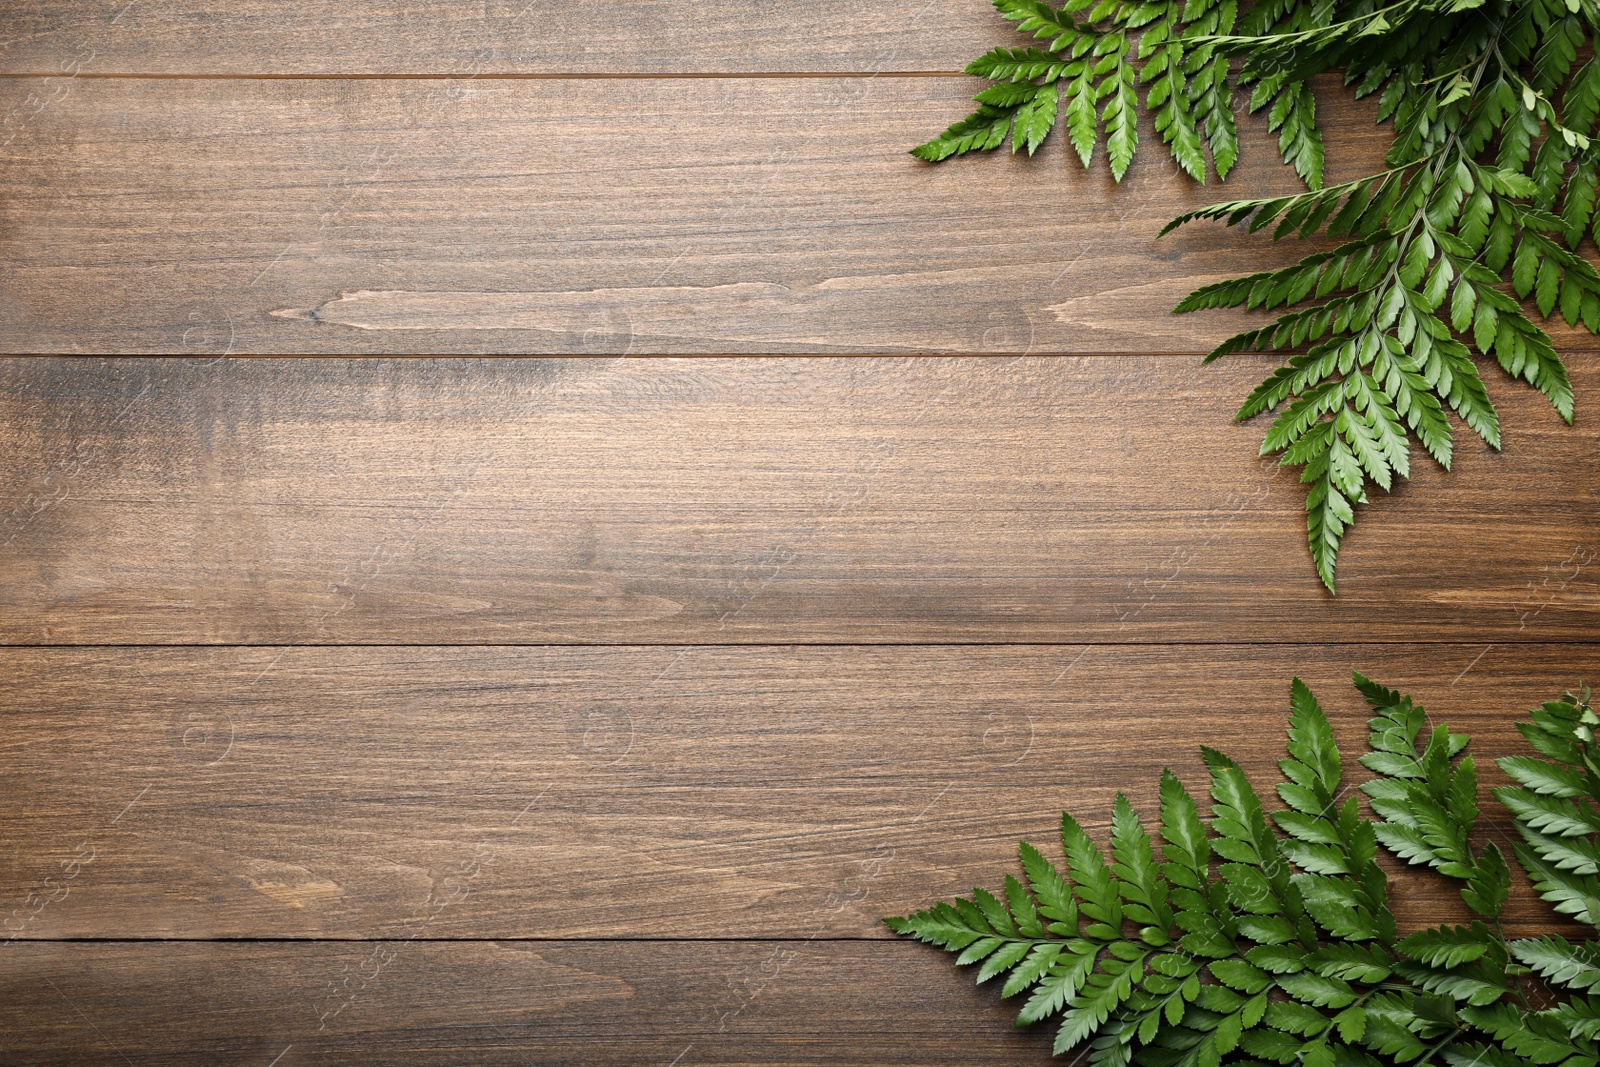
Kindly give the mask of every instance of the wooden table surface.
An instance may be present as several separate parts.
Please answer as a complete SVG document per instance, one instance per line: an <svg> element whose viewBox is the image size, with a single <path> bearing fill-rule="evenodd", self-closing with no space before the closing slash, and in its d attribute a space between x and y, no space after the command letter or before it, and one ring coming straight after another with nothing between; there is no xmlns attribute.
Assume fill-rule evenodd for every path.
<svg viewBox="0 0 1600 1067"><path fill-rule="evenodd" d="M1579 408L1570 429L1531 391L1490 373L1506 451L1461 436L1452 474L1429 465L1362 517L1343 550L1337 599L1321 590L1307 555L1297 477L1255 456L1261 430L1229 416L1270 362L1248 355L1201 368L1197 356L1251 317L1168 312L1195 285L1290 260L1297 250L1202 225L1156 240L1169 216L1227 194L1187 183L1148 151L1119 189L1060 150L920 165L903 151L965 112L967 58L1016 39L983 2L355 0L332 6L245 0L12 0L0 17L0 850L0 1062L7 1064L999 1064L1044 1062L1051 1033L1010 1028L1011 1009L930 948L890 939L878 919L1001 878L1021 836L1046 844L1065 805L1103 838L1117 790L1148 808L1161 766L1199 776L1198 742L1229 749L1265 784L1280 746L1292 674L1314 685L1352 751L1365 739L1351 668L1412 693L1491 756L1516 751L1515 716L1600 669L1596 340L1558 328ZM1321 106L1334 177L1374 166L1386 144L1369 108L1328 85ZM1260 122L1251 121L1233 191L1293 189ZM1404 922L1457 917L1432 880L1394 871ZM1542 904L1520 891L1509 912L1515 931L1550 928Z"/></svg>

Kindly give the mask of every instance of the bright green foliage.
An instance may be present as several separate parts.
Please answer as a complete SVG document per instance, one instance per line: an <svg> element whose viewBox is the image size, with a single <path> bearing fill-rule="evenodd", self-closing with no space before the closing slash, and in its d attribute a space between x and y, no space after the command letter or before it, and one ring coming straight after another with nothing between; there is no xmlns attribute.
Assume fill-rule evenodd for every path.
<svg viewBox="0 0 1600 1067"><path fill-rule="evenodd" d="M1020 845L1025 882L1007 876L1003 894L985 892L887 922L892 930L955 952L960 965L978 964L978 983L1003 976L1002 997L1025 996L1018 1024L1058 1019L1055 1053L1083 1050L1092 1067L1218 1067L1221 1063L1354 1067L1438 1062L1457 1067L1593 1067L1600 1059L1600 993L1600 943L1549 936L1508 941L1498 924L1512 873L1496 845L1474 843L1478 785L1467 737L1430 725L1421 706L1356 674L1354 682L1373 710L1364 767L1378 776L1360 785L1378 819L1369 820L1343 788L1342 760L1327 719L1310 690L1295 679L1278 809L1269 812L1240 766L1216 751L1202 750L1210 773L1210 816L1170 771L1160 779L1160 826L1148 830L1120 793L1112 810L1109 858L1073 818L1063 815L1060 869L1029 844ZM1495 790L1522 834L1516 856L1554 910L1600 927L1600 756L1592 732L1600 723L1584 697L1569 695L1535 710L1521 729L1539 757L1510 757L1499 764L1518 785ZM1387 880L1376 859L1379 847L1457 882L1472 920L1400 934L1387 904ZM1542 985L1541 1010L1531 1007L1526 982Z"/></svg>
<svg viewBox="0 0 1600 1067"><path fill-rule="evenodd" d="M1230 33L1238 22L1238 0L1145 0L1068 0L1060 9L1042 0L994 0L1001 16L1044 45L1013 49L997 48L969 64L966 71L994 82L976 96L979 109L912 153L932 162L971 151L997 148L1010 136L1014 150L1034 152L1059 119L1065 119L1071 144L1087 168L1097 143L1104 141L1112 173L1120 181L1130 164L1138 145L1137 119L1142 105L1178 166L1197 181L1206 180L1208 148L1215 172L1225 177L1238 156L1236 118L1230 102L1229 55L1208 37ZM1291 105L1281 119L1274 103L1274 129L1281 129L1288 153L1305 158L1304 176L1321 175L1321 143L1308 119L1313 106L1307 93L1305 109ZM1266 94L1258 107L1274 102L1277 94Z"/></svg>
<svg viewBox="0 0 1600 1067"><path fill-rule="evenodd" d="M1542 758L1516 757L1500 760L1500 767L1519 785L1495 790L1497 798L1514 814L1522 841L1515 846L1517 858L1541 894L1559 912L1586 923L1600 924L1600 808L1600 753L1595 752L1593 731L1600 721L1584 699L1568 694L1533 711L1533 722L1518 724L1525 738ZM1550 967L1567 980L1565 966L1581 969L1570 972L1580 978L1595 968L1586 947L1581 960L1562 942L1552 940L1538 949L1527 950L1539 958L1517 958L1551 978ZM1558 966L1551 955L1568 959L1567 965ZM1600 984L1600 977L1584 985Z"/></svg>
<svg viewBox="0 0 1600 1067"><path fill-rule="evenodd" d="M1600 0L1260 0L1240 11L1235 0L1069 0L1061 9L1039 0L994 0L1001 14L1044 45L991 51L967 69L994 82L978 95L979 110L913 153L931 161L1011 141L1033 153L1061 116L1085 166L1103 136L1115 178L1122 179L1137 143L1132 113L1143 103L1174 160L1192 179L1206 180L1205 145L1217 175L1225 178L1239 151L1230 102L1235 82L1278 135L1280 152L1309 188L1296 196L1232 201L1185 214L1166 228L1208 218L1281 237L1326 238L1331 245L1292 266L1208 285L1179 303L1178 312L1229 307L1279 311L1276 322L1229 338L1207 358L1248 350L1290 350L1293 354L1250 395L1237 417L1276 413L1261 450L1300 470L1306 485L1310 550L1319 574L1331 592L1340 542L1373 484L1387 491L1408 474L1412 440L1448 469L1453 451L1450 412L1494 449L1501 445L1498 418L1471 355L1476 351L1543 392L1568 423L1574 402L1563 363L1530 311L1600 332L1600 275L1578 251L1587 233L1600 234L1600 140L1600 58L1592 58L1600 23ZM1380 116L1395 132L1383 172L1324 188L1322 147L1310 77L1336 71L1361 95L1378 94Z"/></svg>

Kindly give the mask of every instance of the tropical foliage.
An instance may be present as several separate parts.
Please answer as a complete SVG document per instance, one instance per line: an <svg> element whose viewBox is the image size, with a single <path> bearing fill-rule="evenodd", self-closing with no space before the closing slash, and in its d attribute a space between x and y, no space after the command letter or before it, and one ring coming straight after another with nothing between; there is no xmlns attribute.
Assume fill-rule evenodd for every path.
<svg viewBox="0 0 1600 1067"><path fill-rule="evenodd" d="M1507 939L1499 921L1514 875L1495 843L1474 843L1479 789L1467 737L1435 726L1410 698L1355 675L1355 684L1372 708L1368 751L1359 761L1374 776L1361 785L1375 820L1344 789L1342 757L1317 698L1298 679L1293 683L1286 759L1271 813L1239 765L1215 750L1202 749L1210 774L1210 814L1170 771L1159 782L1159 823L1149 827L1121 794L1113 805L1108 856L1070 815L1062 815L1062 865L1027 843L1020 845L1021 878L1006 876L1002 887L887 921L893 931L945 948L982 983L998 978L1002 997L1020 999L1019 1025L1056 1020L1056 1054L1083 1048L1095 1067L1215 1067L1222 1063L1353 1067L1437 1063L1460 1067L1595 1067L1600 1048L1600 942L1552 936ZM1534 753L1498 761L1514 784L1494 791L1521 835L1514 857L1553 910L1587 926L1600 926L1600 756L1587 694L1568 694L1535 710L1520 727ZM1455 884L1470 920L1402 933L1390 908L1380 848Z"/></svg>
<svg viewBox="0 0 1600 1067"><path fill-rule="evenodd" d="M1494 449L1500 447L1500 421L1472 357L1475 351L1543 392L1569 423L1574 401L1563 362L1531 312L1600 331L1600 277L1579 249L1600 220L1595 211L1600 164L1593 138L1600 113L1599 0L1260 0L1247 6L1223 0L994 0L1001 15L1036 43L992 50L966 69L992 83L977 94L977 111L912 152L929 161L1010 144L1031 154L1063 120L1073 149L1087 167L1103 142L1112 174L1120 181L1138 149L1137 115L1148 112L1168 154L1191 179L1226 178L1240 154L1234 92L1266 116L1283 158L1307 186L1297 195L1226 202L1178 217L1167 229L1205 218L1285 237L1316 238L1322 246L1293 266L1208 285L1183 300L1177 311L1238 307L1279 312L1275 322L1227 339L1207 359L1249 349L1292 353L1242 404L1238 417L1275 414L1261 449L1302 470L1311 555L1331 592L1340 542L1372 485L1388 490L1409 474L1413 441L1447 469L1454 453L1450 412ZM1360 96L1377 94L1379 118L1395 131L1382 171L1327 187L1312 78L1335 73Z"/></svg>

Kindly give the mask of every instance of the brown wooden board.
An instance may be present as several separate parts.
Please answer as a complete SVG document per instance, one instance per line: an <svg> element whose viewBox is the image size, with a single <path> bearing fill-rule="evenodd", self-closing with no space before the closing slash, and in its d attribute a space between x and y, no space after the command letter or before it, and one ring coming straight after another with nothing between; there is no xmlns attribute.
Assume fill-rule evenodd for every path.
<svg viewBox="0 0 1600 1067"><path fill-rule="evenodd" d="M1261 121L1249 121L1235 178L1199 187L1176 175L1146 123L1141 158L1120 188L1062 150L921 165L905 152L966 112L978 81L953 73L989 46L1022 43L982 1L551 4L514 0L339 4L21 0L0 19L0 353L0 404L0 884L0 1062L25 1064L986 1064L1045 1062L1051 1033L1009 1027L1014 1010L935 950L892 938L878 921L1013 873L1019 836L1052 850L1063 806L1103 842L1118 790L1149 814L1164 765L1202 788L1201 741L1234 753L1263 788L1275 781L1293 673L1323 696L1356 780L1367 712L1347 680L1353 667L1418 696L1439 720L1472 733L1486 788L1523 709L1596 673L1600 612L1594 337L1551 324L1577 390L1578 425L1485 365L1507 438L1502 455L1459 433L1453 474L1416 455L1413 481L1362 514L1343 551L1337 600L1320 590L1305 549L1301 486L1255 452L1265 427L1229 417L1272 360L1240 356L1204 369L1196 357L1262 315L1168 313L1192 287L1291 262L1308 249L1203 225L1157 240L1171 215L1217 200L1298 190ZM1333 181L1376 170L1389 140L1370 107L1328 83L1318 99ZM1402 928L1466 918L1448 882L1389 864ZM1507 932L1566 931L1518 878ZM1509 847L1512 827L1487 794L1481 839ZM248 355L469 357L386 360L227 359Z"/></svg>
<svg viewBox="0 0 1600 1067"><path fill-rule="evenodd" d="M1323 699L1346 751L1347 781L1362 781L1368 709L1349 682L1352 668L1413 695L1440 721L1473 735L1485 786L1504 782L1492 759L1528 751L1513 728L1526 709L1600 672L1595 645L1439 645L781 648L353 648L8 650L1 655L0 886L8 938L271 938L888 937L878 920L1014 874L1020 837L1056 852L1059 812L1067 807L1104 841L1118 790L1151 814L1161 768L1179 771L1205 802L1201 742L1231 752L1270 797L1287 721L1289 680L1298 673ZM1404 924L1436 923L1463 910L1452 885L1434 875L1393 867L1397 911ZM1520 882L1509 924L1525 932L1548 924L1549 912ZM1484 837L1510 852L1510 822L1486 795Z"/></svg>
<svg viewBox="0 0 1600 1067"><path fill-rule="evenodd" d="M8 643L668 643L1026 641L1594 640L1600 595L1593 454L1600 381L1590 360L1574 361L1580 424L1567 428L1537 393L1485 369L1506 425L1506 451L1496 455L1463 430L1453 473L1416 454L1413 480L1363 512L1342 553L1338 598L1318 584L1305 544L1302 489L1293 473L1255 456L1266 423L1233 424L1234 407L1272 364L1249 356L1206 367L1190 358L467 361L12 361L0 367L0 603L0 639Z"/></svg>
<svg viewBox="0 0 1600 1067"><path fill-rule="evenodd" d="M158 3L14 0L6 5L4 35L0 40L0 74L39 74L296 75L444 75L455 76L580 74L584 75L954 71L996 44L1021 45L1020 37L983 0L924 0L913 4L870 0L786 0L756 4L725 0L633 0L625 4L583 0L437 0L424 4L390 0L362 0L321 7L256 0L181 0Z"/></svg>
<svg viewBox="0 0 1600 1067"><path fill-rule="evenodd" d="M967 111L974 78L866 78L519 81L218 81L77 79L51 86L29 79L0 80L0 115L21 109L0 162L0 350L19 353L322 354L954 352L1200 352L1266 316L1219 312L1175 317L1169 309L1195 286L1292 261L1308 249L1201 223L1158 241L1157 232L1175 213L1221 199L1298 189L1259 122L1250 124L1245 156L1227 186L1200 186L1177 175L1147 128L1147 151L1118 188L1100 163L1087 174L1053 142L1033 160L1004 154L929 166L905 151ZM1378 169L1389 133L1372 124L1372 110L1330 89L1320 113L1330 147L1330 179ZM1595 348L1591 335L1559 328L1562 346Z"/></svg>
<svg viewBox="0 0 1600 1067"><path fill-rule="evenodd" d="M668 1065L1033 1064L1049 1061L1051 1028L1012 1029L1016 1006L950 968L937 950L922 945L791 941L726 943L612 942L547 943L203 944L26 944L0 950L0 1053L10 1063L87 1065L240 1063L289 1067L326 1063L388 1065Z"/></svg>

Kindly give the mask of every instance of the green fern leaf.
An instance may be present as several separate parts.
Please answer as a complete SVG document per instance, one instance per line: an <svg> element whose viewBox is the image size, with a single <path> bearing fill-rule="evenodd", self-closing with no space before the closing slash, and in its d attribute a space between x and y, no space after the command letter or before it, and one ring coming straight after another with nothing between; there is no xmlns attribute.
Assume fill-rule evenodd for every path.
<svg viewBox="0 0 1600 1067"><path fill-rule="evenodd" d="M1545 936L1537 938L1511 941L1508 946L1512 956L1551 983L1577 991L1591 990L1600 985L1600 946L1593 942L1574 945L1560 936Z"/></svg>
<svg viewBox="0 0 1600 1067"><path fill-rule="evenodd" d="M1400 942L1398 949L1413 960L1428 966L1450 969L1482 958L1492 948L1492 932L1480 921L1468 926L1440 926L1419 931Z"/></svg>
<svg viewBox="0 0 1600 1067"><path fill-rule="evenodd" d="M1299 679L1292 684L1282 809L1268 812L1240 765L1213 749L1201 749L1211 777L1212 815L1203 821L1190 794L1170 771L1162 775L1160 849L1124 794L1112 806L1109 861L1075 819L1062 817L1066 876L1028 845L1020 846L1026 880L1007 876L1002 895L985 892L888 921L891 929L950 951L958 965L976 965L979 984L1005 975L1001 996L1027 995L1018 1024L1058 1020L1055 1052L1083 1049L1092 1067L1220 1067L1224 1062L1345 1067L1441 1062L1454 1067L1592 1066L1600 1027L1600 957L1600 941L1575 942L1555 935L1506 941L1497 919L1510 889L1511 870L1494 844L1472 847L1477 785L1465 737L1435 725L1412 699L1355 674L1352 679L1373 710L1364 764L1376 777L1362 785L1380 822L1366 820L1353 797L1338 805L1342 760L1320 703ZM1600 839L1589 816L1600 771L1593 732L1600 722L1584 696L1568 695L1535 709L1522 731L1540 758L1507 762L1518 785L1501 789L1522 834L1516 853L1535 888L1558 912L1600 927ZM1397 935L1376 853L1380 839L1403 858L1459 880L1463 900L1484 918ZM1543 992L1523 988L1529 975L1548 983Z"/></svg>
<svg viewBox="0 0 1600 1067"><path fill-rule="evenodd" d="M1040 914L1054 923L1054 932L1070 935L1078 932L1078 912L1077 903L1066 881L1057 869L1036 849L1025 841L1019 845L1020 859L1032 891L1038 902Z"/></svg>
<svg viewBox="0 0 1600 1067"><path fill-rule="evenodd" d="M1160 946L1168 943L1174 916L1168 902L1168 886L1158 871L1151 839L1139 821L1125 795L1118 794L1113 810L1111 845L1114 861L1113 870L1122 899L1124 917L1142 925L1141 938L1148 944Z"/></svg>
<svg viewBox="0 0 1600 1067"><path fill-rule="evenodd" d="M912 155L930 162L936 162L972 151L985 151L1000 147L1009 131L1015 113L1020 104L1004 107L983 104L972 115L952 125L937 137L911 150Z"/></svg>
<svg viewBox="0 0 1600 1067"><path fill-rule="evenodd" d="M1077 995L1093 966L1097 947L1092 942L1079 941L1068 943L1035 987L1031 997L1018 1014L1018 1025L1026 1025L1040 1021L1058 1012Z"/></svg>
<svg viewBox="0 0 1600 1067"><path fill-rule="evenodd" d="M1100 850L1070 815L1063 813L1061 834L1063 846L1081 913L1091 921L1084 931L1086 936L1107 940L1118 939L1123 918L1119 888L1113 871L1105 862Z"/></svg>
<svg viewBox="0 0 1600 1067"><path fill-rule="evenodd" d="M1138 149L1137 116L1146 112L1180 170L1195 182L1207 179L1206 149L1219 178L1229 175L1239 154L1233 96L1244 89L1308 191L1263 199L1228 201L1185 213L1163 230L1205 219L1285 238L1328 238L1355 244L1336 255L1318 251L1291 268L1208 285L1177 305L1180 312L1237 306L1278 311L1276 322L1237 334L1208 355L1316 347L1314 359L1296 350L1240 407L1241 419L1286 407L1294 415L1267 430L1264 449L1305 470L1308 545L1317 572L1332 592L1339 545L1373 484L1387 490L1408 474L1412 438L1447 469L1454 458L1449 411L1493 448L1501 446L1498 417L1462 340L1547 396L1564 420L1573 420L1572 383L1550 337L1525 310L1600 332L1600 273L1577 249L1590 231L1600 236L1600 61L1590 58L1600 21L1594 0L1411 0L1375 6L1344 0L1263 0L1240 16L1233 0L1070 0L1059 8L1040 0L998 0L1000 15L1042 45L989 51L967 69L994 84L978 93L979 110L915 152L929 161L998 147L1009 134L1015 150L1036 151L1060 115L1085 167L1103 140L1113 178L1123 179ZM1317 121L1316 76L1337 74L1360 95L1376 94L1378 119L1394 133L1384 170L1323 189L1326 149ZM1332 388L1346 394L1308 421L1297 405Z"/></svg>

